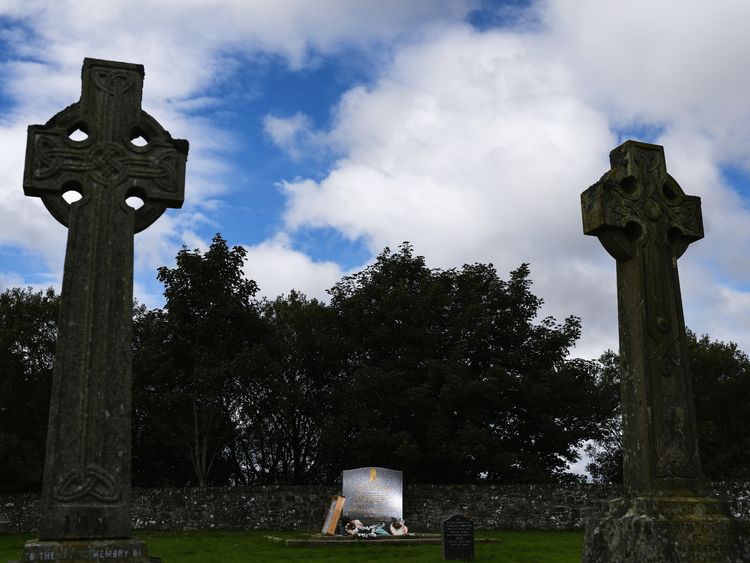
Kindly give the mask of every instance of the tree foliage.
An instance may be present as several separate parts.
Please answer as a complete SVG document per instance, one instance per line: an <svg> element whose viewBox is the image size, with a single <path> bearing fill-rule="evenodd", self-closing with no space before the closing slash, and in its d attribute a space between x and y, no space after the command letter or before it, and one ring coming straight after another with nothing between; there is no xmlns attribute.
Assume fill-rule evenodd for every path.
<svg viewBox="0 0 750 563"><path fill-rule="evenodd" d="M693 379L693 383L702 465L707 478L714 480L725 480L729 479L750 480L750 410L744 407L750 403L750 359L732 342L712 341L707 334L698 338L690 331L688 341Z"/></svg>
<svg viewBox="0 0 750 563"><path fill-rule="evenodd" d="M260 309L265 326L265 339L253 347L245 359L247 378L239 396L239 408L237 419L242 434L235 444L235 449L246 483L298 483L321 481L328 467L322 440L333 415L332 394L341 384L342 337L336 330L334 312L319 301L293 291L289 295L263 302Z"/></svg>
<svg viewBox="0 0 750 563"><path fill-rule="evenodd" d="M256 300L258 286L244 275L245 251L216 235L207 251L181 249L173 267L160 267L157 278L164 284L164 308L134 307L133 378L134 384L133 445L134 483L145 486L335 482L344 468L373 465L402 469L410 482L546 482L568 478L565 470L586 440L593 460L588 469L596 480L622 480L618 356L608 351L596 362L568 358L581 330L579 318L538 318L543 301L531 291L530 269L525 263L501 280L492 264L469 264L446 270L429 268L406 242L395 251L386 248L370 266L339 281L331 290L328 304L294 291L273 300ZM12 289L0 294L0 491L36 490L40 487L59 298L52 292ZM739 407L750 399L750 362L736 345L688 335L704 467L709 478L748 478L750 414Z"/></svg>
<svg viewBox="0 0 750 563"><path fill-rule="evenodd" d="M611 414L600 425L598 438L589 442L583 449L590 460L586 467L593 480L597 482L610 482L621 483L623 479L623 452L622 429L622 416L620 396L620 369L619 356L614 352L608 349L598 360L598 378L603 394L608 401Z"/></svg>
<svg viewBox="0 0 750 563"><path fill-rule="evenodd" d="M254 281L245 279L242 269L246 253L243 247L229 248L225 240L217 234L205 254L183 248L177 255L175 268L159 267L157 278L164 284L166 303L163 310L142 311L136 316L134 373L136 390L135 401L138 412L137 444L144 447L143 452L136 452L137 481L147 483L156 477L149 468L150 463L163 463L159 455L152 459L144 458L145 453L153 455L156 447L166 445L165 458L178 451L189 462L198 486L207 485L212 470L219 480L226 480L236 469L226 455L228 446L236 437L235 415L239 407L236 399L244 368L238 360L257 338L260 328L257 309L253 300L258 288ZM163 468L156 467L156 473L164 477ZM223 467L221 472L216 471L216 463ZM167 473L166 478L174 479L174 473Z"/></svg>
<svg viewBox="0 0 750 563"><path fill-rule="evenodd" d="M39 490L41 486L53 366L59 304L59 298L52 289L36 292L31 289L11 288L0 294L0 461L0 492Z"/></svg>
<svg viewBox="0 0 750 563"><path fill-rule="evenodd" d="M342 466L379 465L402 468L415 480L431 482L521 481L536 482L558 478L576 457L576 447L596 429L597 421L604 417L589 362L565 360L569 350L580 334L580 320L573 316L558 324L550 317L534 323L542 301L530 292L529 266L523 265L511 273L509 282L500 279L491 264L475 264L445 271L427 268L423 257L415 256L410 245L404 243L396 253L386 249L368 269L345 278L331 290L331 307L336 311L343 334L347 335L346 385L336 390L339 459Z"/></svg>
<svg viewBox="0 0 750 563"><path fill-rule="evenodd" d="M698 337L688 329L687 337L693 384L696 418L702 466L706 477L711 480L750 479L750 437L746 431L750 426L750 411L741 407L750 401L750 359L733 342L712 341L708 335ZM593 459L588 468L594 478L600 481L622 482L622 446L620 413L618 409L606 423L601 439L589 446L587 451ZM610 352L603 357L602 361L606 378L614 383L613 392L619 394L619 372L617 355Z"/></svg>

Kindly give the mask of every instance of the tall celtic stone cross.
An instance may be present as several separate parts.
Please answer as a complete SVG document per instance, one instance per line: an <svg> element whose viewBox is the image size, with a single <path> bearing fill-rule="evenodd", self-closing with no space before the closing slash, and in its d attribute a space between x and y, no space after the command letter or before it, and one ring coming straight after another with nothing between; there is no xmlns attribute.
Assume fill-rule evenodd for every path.
<svg viewBox="0 0 750 563"><path fill-rule="evenodd" d="M700 198L686 195L675 180L667 173L663 147L628 140L610 153L611 169L600 181L583 192L581 198L585 234L597 236L604 247L617 260L617 277L622 389L624 464L624 482L626 495L632 497L690 494L698 494L702 480L685 331L677 267L677 260L691 243L703 237Z"/></svg>
<svg viewBox="0 0 750 563"><path fill-rule="evenodd" d="M25 195L40 197L50 213L68 229L49 423L39 533L41 540L101 538L126 538L130 536L131 378L133 247L134 234L146 228L168 208L182 206L188 141L175 139L141 108L144 71L143 66L85 58L83 66L81 100L55 115L47 124L29 126L24 181ZM69 205L62 194L76 190L83 198ZM145 203L137 211L127 204L126 199L135 195ZM75 131L83 132L85 139L75 141Z"/></svg>

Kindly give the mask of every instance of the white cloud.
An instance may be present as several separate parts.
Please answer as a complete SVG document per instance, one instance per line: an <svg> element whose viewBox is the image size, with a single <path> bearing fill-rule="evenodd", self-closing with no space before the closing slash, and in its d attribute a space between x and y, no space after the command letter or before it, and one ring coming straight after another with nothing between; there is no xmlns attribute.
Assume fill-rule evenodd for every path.
<svg viewBox="0 0 750 563"><path fill-rule="evenodd" d="M702 195L707 239L692 246L685 255L683 290L689 326L738 343L750 350L750 335L742 319L750 318L750 271L746 257L750 241L750 217L745 201L721 179L721 164L750 162L748 93L750 78L727 71L726 59L734 69L747 67L750 37L731 22L750 8L736 3L719 16L715 5L690 5L687 26L667 25L684 4L665 2L669 7L642 2L608 5L551 0L542 4L544 25L534 33L489 32L480 34L461 27L443 31L418 44L402 48L372 88L356 87L343 96L327 138L345 155L322 180L300 179L283 184L289 200L284 215L287 228L333 227L352 239L362 236L373 252L407 239L436 266L452 266L476 260L494 262L501 274L523 262L531 262L534 290L546 300L545 313L582 315L585 332L576 352L589 358L617 345L615 263L594 238L582 236L579 194L609 168L606 153L618 143L609 127L662 127L669 169L689 194ZM704 22L729 23L726 38L719 26L706 26Z"/></svg>
<svg viewBox="0 0 750 563"><path fill-rule="evenodd" d="M744 351L750 350L750 292L733 288L730 284L717 280L712 271L706 268L699 262L687 259L687 252L680 265L680 279L685 311L685 323L698 335L707 334L713 339L737 342Z"/></svg>
<svg viewBox="0 0 750 563"><path fill-rule="evenodd" d="M686 193L701 196L705 238L691 245L685 255L685 259L699 262L713 271L715 275L727 282L750 284L750 262L747 258L750 245L750 214L747 201L729 187L722 177L716 152L717 147L701 132L674 128L662 135L657 141L665 146L668 169Z"/></svg>
<svg viewBox="0 0 750 563"><path fill-rule="evenodd" d="M288 239L283 235L279 235L256 246L245 246L247 253L247 260L244 267L246 278L255 280L260 289L259 296L272 299L281 294L288 294L293 289L303 292L308 296L328 301L326 291L338 282L344 274L338 265L329 261L315 261L305 254L290 248Z"/></svg>
<svg viewBox="0 0 750 563"><path fill-rule="evenodd" d="M353 3L343 0L322 0L315 3L280 0L274 2L229 0L156 0L145 3L128 0L114 0L105 3L89 0L49 2L33 0L7 0L0 5L5 24L0 34L14 50L2 65L4 93L17 105L0 120L0 147L5 155L0 167L0 244L20 246L47 258L51 272L60 272L67 235L37 203L22 196L21 181L27 124L44 122L80 96L80 67L84 57L140 62L146 67L143 107L176 136L191 140L186 204L180 217L158 222L135 242L142 253L135 271L171 260L181 244L196 238L190 224L201 214L216 208L216 199L229 190L224 151L234 140L208 119L194 115L196 109L216 107L217 99L205 93L213 86L230 82L245 62L258 56L279 55L293 68L315 63L315 58L344 49L368 48L400 38L416 39L417 29L438 27L464 15L473 2L375 0Z"/></svg>
<svg viewBox="0 0 750 563"><path fill-rule="evenodd" d="M750 18L750 4L744 0L725 0L719 3L702 0L687 3L680 0L632 0L628 2L601 2L597 0L548 0L542 3L546 46L561 55L576 78L581 97L603 108L618 122L635 121L705 132L711 138L719 161L738 160L750 167L750 106L747 102L747 94L750 89L750 75L741 70L747 68L750 56L750 38L746 23Z"/></svg>
<svg viewBox="0 0 750 563"><path fill-rule="evenodd" d="M360 87L347 92L338 107L334 129L327 134L338 147L348 147L348 152L321 182L306 179L284 183L289 202L284 217L288 228L333 227L352 239L363 236L373 253L408 239L433 266L450 267L473 261L494 262L502 277L523 262L530 262L536 292L547 300L546 311L561 318L569 314L585 314L592 326L601 314L603 301L613 296L614 279L601 288L600 249L581 235L579 193L600 176L607 163L606 154L614 142L605 116L580 102L573 94L569 76L559 61L528 48L526 36L500 32L480 34L461 27L439 35L430 42L403 49L381 79L370 90ZM613 345L614 326L600 333L585 332L592 343Z"/></svg>
<svg viewBox="0 0 750 563"><path fill-rule="evenodd" d="M266 115L263 120L263 126L266 133L277 146L284 151L292 158L296 160L300 159L304 154L304 149L314 145L316 136L312 130L311 126L312 124L310 118L306 115L298 112L289 117L279 117L272 115Z"/></svg>
<svg viewBox="0 0 750 563"><path fill-rule="evenodd" d="M6 27L5 36L18 48L18 59L3 64L5 92L19 103L0 123L0 244L20 246L44 256L55 272L62 263L65 233L36 203L23 196L20 189L26 124L43 121L79 96L79 67L84 56L143 62L146 67L144 107L176 136L191 139L188 201L180 213L168 214L137 238L137 273L171 261L181 242L192 248L202 239L197 225L209 221L227 189L224 151L234 140L208 119L195 117L196 109L221 107L210 87L226 83L259 54L280 56L295 70L341 50L363 49L383 65L376 82L349 90L335 109L331 130L313 131L303 113L265 117L266 132L278 146L296 158L319 143L342 156L322 178L293 180L282 184L287 201L280 229L291 237L314 227L333 228L353 240L362 238L373 254L408 239L433 266L450 267L473 261L494 262L502 276L522 262L531 262L534 291L546 300L545 314L583 316L585 334L578 352L589 357L617 344L614 262L594 239L582 235L578 194L608 169L607 152L619 142L610 129L660 129L670 171L688 193L702 196L707 239L692 245L680 262L687 323L697 331L736 341L750 351L748 287L750 283L750 223L746 201L721 179L722 164L750 166L750 75L741 71L750 64L749 4L742 0L721 3L641 0L604 4L596 0L547 0L537 4L541 25L533 31L476 33L459 21L475 2L322 0L318 2L165 0L136 4L130 0L48 2L21 0L0 5L0 13L28 27ZM249 247L248 273L269 297L296 288L318 297L343 274L335 263L314 261L283 235ZM144 293L156 294L141 282Z"/></svg>
<svg viewBox="0 0 750 563"><path fill-rule="evenodd" d="M22 278L18 273L12 272L0 272L0 292L2 292L9 288L23 286L23 282Z"/></svg>
<svg viewBox="0 0 750 563"><path fill-rule="evenodd" d="M18 0L5 2L0 11L6 17L25 22L33 31L24 35L19 51L24 55L73 70L85 56L143 62L155 78L153 95L157 98L188 96L215 80L224 78L236 69L237 62L225 55L233 53L274 53L285 57L294 68L308 63L311 55L335 52L344 47L364 47L418 34L423 27L441 26L460 18L477 2L461 0L446 3L439 0L366 0L353 3L348 0L319 0L315 2L300 2L296 0L277 0L272 3L261 0L152 0L146 4L128 0L111 0L104 5L96 0L73 0L54 2Z"/></svg>

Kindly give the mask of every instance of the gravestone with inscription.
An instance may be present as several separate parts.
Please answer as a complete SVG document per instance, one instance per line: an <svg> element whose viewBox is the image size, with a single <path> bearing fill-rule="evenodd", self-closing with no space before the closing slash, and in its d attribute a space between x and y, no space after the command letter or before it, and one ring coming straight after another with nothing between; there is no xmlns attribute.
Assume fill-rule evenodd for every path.
<svg viewBox="0 0 750 563"><path fill-rule="evenodd" d="M678 183L667 173L663 147L628 140L610 153L611 170L581 195L584 234L596 236L616 262L620 345L624 460L624 497L611 501L604 518L592 518L587 525L583 562L667 561L672 562L727 562L742 561L742 529L731 517L724 502L706 495L699 454L690 372L677 267L677 261L691 243L704 237L699 197L685 195Z"/></svg>
<svg viewBox="0 0 750 563"><path fill-rule="evenodd" d="M442 532L443 560L460 560L469 561L474 560L475 556L474 525L472 520L461 515L455 515L443 521Z"/></svg>
<svg viewBox="0 0 750 563"><path fill-rule="evenodd" d="M9 533L10 525L10 520L7 514L0 512L0 535L3 535Z"/></svg>
<svg viewBox="0 0 750 563"><path fill-rule="evenodd" d="M355 469L343 471L342 482L342 494L346 499L344 504L343 515L350 520L358 519L364 522L387 521L403 518L403 489L402 472L378 467L364 467Z"/></svg>
<svg viewBox="0 0 750 563"><path fill-rule="evenodd" d="M24 560L148 562L145 544L130 537L131 366L134 234L148 227L168 208L182 206L188 141L173 139L141 106L144 71L142 65L87 59L83 63L81 100L52 117L45 125L29 126L24 179L25 194L39 198L54 217L68 229L42 495L40 505L39 539L25 546ZM72 191L83 197L71 204L63 195ZM136 210L128 204L129 198L139 198L144 204Z"/></svg>

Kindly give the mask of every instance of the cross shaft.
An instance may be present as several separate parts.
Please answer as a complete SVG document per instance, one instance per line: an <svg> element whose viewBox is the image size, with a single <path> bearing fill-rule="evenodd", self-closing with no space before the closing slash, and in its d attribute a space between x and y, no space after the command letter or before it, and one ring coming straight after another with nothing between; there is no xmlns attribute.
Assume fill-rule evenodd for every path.
<svg viewBox="0 0 750 563"><path fill-rule="evenodd" d="M695 493L701 486L702 480L686 338L677 267L677 260L691 243L704 237L699 197L685 195L678 183L667 173L662 146L629 141L611 151L611 170L581 195L584 234L597 236L604 247L617 261L617 278L621 360L624 461L624 481L626 493L631 496L668 495Z"/></svg>
<svg viewBox="0 0 750 563"><path fill-rule="evenodd" d="M155 221L167 207L182 206L188 142L173 139L158 123L141 109L143 66L85 58L82 74L82 99L53 117L45 126L29 126L24 184L25 194L40 197L48 209L69 231L64 269L41 508L40 540L130 537L130 453L133 235ZM136 211L125 203L129 196L140 196L145 205ZM69 205L62 194L73 189L82 195L81 200ZM87 134L86 140L73 140L70 134L77 129ZM147 144L138 147L131 141L141 136Z"/></svg>

